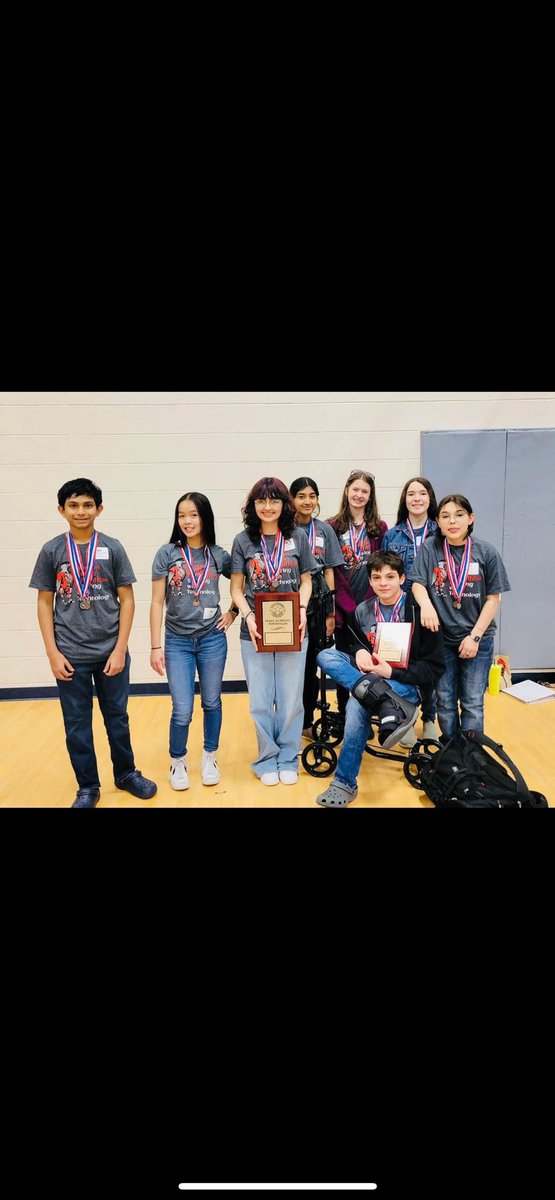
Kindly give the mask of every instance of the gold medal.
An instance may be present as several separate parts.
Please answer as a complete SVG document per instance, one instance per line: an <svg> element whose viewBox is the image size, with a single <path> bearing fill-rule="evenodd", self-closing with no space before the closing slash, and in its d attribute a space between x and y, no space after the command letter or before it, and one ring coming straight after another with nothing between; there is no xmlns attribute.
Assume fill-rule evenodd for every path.
<svg viewBox="0 0 555 1200"><path fill-rule="evenodd" d="M200 605L200 601L198 599L194 599L193 601L193 605L194 607L198 607Z"/></svg>
<svg viewBox="0 0 555 1200"><path fill-rule="evenodd" d="M90 610L91 608L91 601L88 599L83 599L79 602L79 606L81 610Z"/></svg>

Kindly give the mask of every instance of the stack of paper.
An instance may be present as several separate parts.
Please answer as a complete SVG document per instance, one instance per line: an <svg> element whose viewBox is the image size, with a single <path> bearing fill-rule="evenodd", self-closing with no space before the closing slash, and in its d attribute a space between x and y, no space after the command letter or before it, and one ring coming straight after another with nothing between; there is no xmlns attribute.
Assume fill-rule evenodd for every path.
<svg viewBox="0 0 555 1200"><path fill-rule="evenodd" d="M526 703L531 703L551 699L555 699L555 691L530 680L524 680L524 681L505 689L500 692L501 695L512 696Z"/></svg>

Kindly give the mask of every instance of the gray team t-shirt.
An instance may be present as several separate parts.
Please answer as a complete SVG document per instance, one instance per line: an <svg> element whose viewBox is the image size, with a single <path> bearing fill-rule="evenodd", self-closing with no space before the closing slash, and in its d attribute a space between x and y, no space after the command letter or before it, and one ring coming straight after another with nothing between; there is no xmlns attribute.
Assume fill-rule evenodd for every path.
<svg viewBox="0 0 555 1200"><path fill-rule="evenodd" d="M79 606L80 598L74 583L65 535L58 535L42 547L36 562L29 587L55 593L54 618L54 630L57 647L72 663L102 661L109 657L118 639L120 607L116 589L135 583L136 578L125 550L119 541L98 531L98 540L90 591L91 610L82 610ZM76 545L83 565L86 564L87 546Z"/></svg>
<svg viewBox="0 0 555 1200"><path fill-rule="evenodd" d="M234 537L231 553L231 574L244 574L246 582L245 596L252 611L254 611L254 592L271 592L265 566L259 537L253 540L247 530ZM311 551L304 529L296 527L290 537L285 539L284 553L281 573L276 591L298 592L300 588L300 578L301 574L318 570L318 563ZM244 620L242 618L240 636L241 640L250 640L250 635ZM267 535L265 539L270 553L274 549L275 535Z"/></svg>
<svg viewBox="0 0 555 1200"><path fill-rule="evenodd" d="M199 606L194 605L194 596L188 572L179 545L175 544L165 544L157 551L152 568L152 580L166 579L166 629L175 634L186 637L198 637L213 629L221 618L219 578L222 574L229 579L231 572L231 556L218 545L210 546L210 568L199 597ZM205 566L204 547L197 549L189 548L197 578L201 576Z"/></svg>
<svg viewBox="0 0 555 1200"><path fill-rule="evenodd" d="M331 568L343 566L344 559L335 530L326 522L314 518L315 532L315 544L313 552L319 568ZM305 532L308 540L309 524L296 526Z"/></svg>
<svg viewBox="0 0 555 1200"><path fill-rule="evenodd" d="M461 610L455 608L446 568L443 541L435 536L426 540L414 561L408 575L409 583L418 582L424 586L440 619L445 643L451 645L458 644L474 627L488 595L510 591L511 587L500 555L493 545L476 538L472 538L472 556L464 592L461 598ZM450 546L451 551L458 567L462 560L464 546ZM483 636L492 636L497 627L494 619L488 627Z"/></svg>

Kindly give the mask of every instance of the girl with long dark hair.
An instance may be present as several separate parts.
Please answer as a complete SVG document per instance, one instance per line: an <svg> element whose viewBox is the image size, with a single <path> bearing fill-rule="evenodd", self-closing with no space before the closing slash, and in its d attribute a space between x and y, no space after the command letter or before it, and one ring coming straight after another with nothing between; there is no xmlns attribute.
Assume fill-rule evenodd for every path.
<svg viewBox="0 0 555 1200"><path fill-rule="evenodd" d="M335 586L333 569L343 565L343 556L335 532L327 522L319 519L319 491L316 482L310 477L305 476L294 479L289 488L296 510L296 524L306 532L311 550L328 587L333 593ZM304 716L302 733L305 738L311 739L315 708L319 687L319 680L316 659L318 652L324 645L317 645L316 626L312 600L307 608L307 630L308 642L303 693ZM327 637L332 638L335 627L335 614L332 610L325 619Z"/></svg>
<svg viewBox="0 0 555 1200"><path fill-rule="evenodd" d="M204 749L201 765L202 784L210 786L218 783L220 778L216 758L222 721L221 687L227 652L227 632L238 610L233 608L222 614L220 606L219 579L222 574L229 579L231 571L231 555L216 544L214 516L210 501L201 492L189 491L179 498L175 510L174 523L169 542L158 549L152 567L152 599L150 611L151 666L160 676L166 671L173 705L170 723L170 767L169 782L175 791L187 790L190 785L186 764L188 733L193 714L195 677L197 671L204 719ZM164 605L166 606L165 647L160 643Z"/></svg>
<svg viewBox="0 0 555 1200"><path fill-rule="evenodd" d="M449 741L459 729L484 731L484 696L493 655L494 632L502 593L511 590L501 555L491 544L473 536L475 514L469 500L461 494L450 494L440 501L437 511L438 528L434 536L427 539L413 562L410 579L415 600L420 605L422 626L435 632L441 627L445 651L445 671L436 684L438 717L443 743Z"/></svg>
<svg viewBox="0 0 555 1200"><path fill-rule="evenodd" d="M400 496L396 525L386 532L383 539L381 549L394 551L403 559L405 570L405 580L402 586L404 592L410 591L411 587L408 577L415 558L427 539L437 531L437 502L433 487L429 480L423 477L413 477L405 483ZM431 740L437 739L436 718L436 702L435 689L431 686L421 686L423 737ZM399 744L409 749L416 741L416 735L412 727Z"/></svg>

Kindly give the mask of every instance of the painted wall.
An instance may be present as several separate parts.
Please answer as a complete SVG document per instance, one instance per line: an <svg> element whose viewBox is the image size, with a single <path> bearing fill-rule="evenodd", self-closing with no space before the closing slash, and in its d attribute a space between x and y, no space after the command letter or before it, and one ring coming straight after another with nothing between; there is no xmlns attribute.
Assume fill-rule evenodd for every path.
<svg viewBox="0 0 555 1200"><path fill-rule="evenodd" d="M124 543L137 575L135 590L137 609L130 643L133 682L159 682L150 667L148 620L151 563L157 548L169 538L175 501L190 488L207 493L214 507L218 542L227 548L242 527L240 508L252 483L265 474L275 474L289 484L295 477L308 472L320 485L322 517L335 514L347 474L354 466L372 470L375 475L380 513L389 525L394 524L400 488L411 475L420 474L420 435L423 430L555 428L555 391L544 393L445 392L269 393L132 392L128 393L44 392L0 393L0 688L54 684L36 620L36 595L27 585L41 545L68 526L57 513L56 490L68 479L82 474L96 480L104 492L104 511L98 527ZM226 679L243 679L236 622L231 631ZM223 605L227 604L230 589L224 580Z"/></svg>

